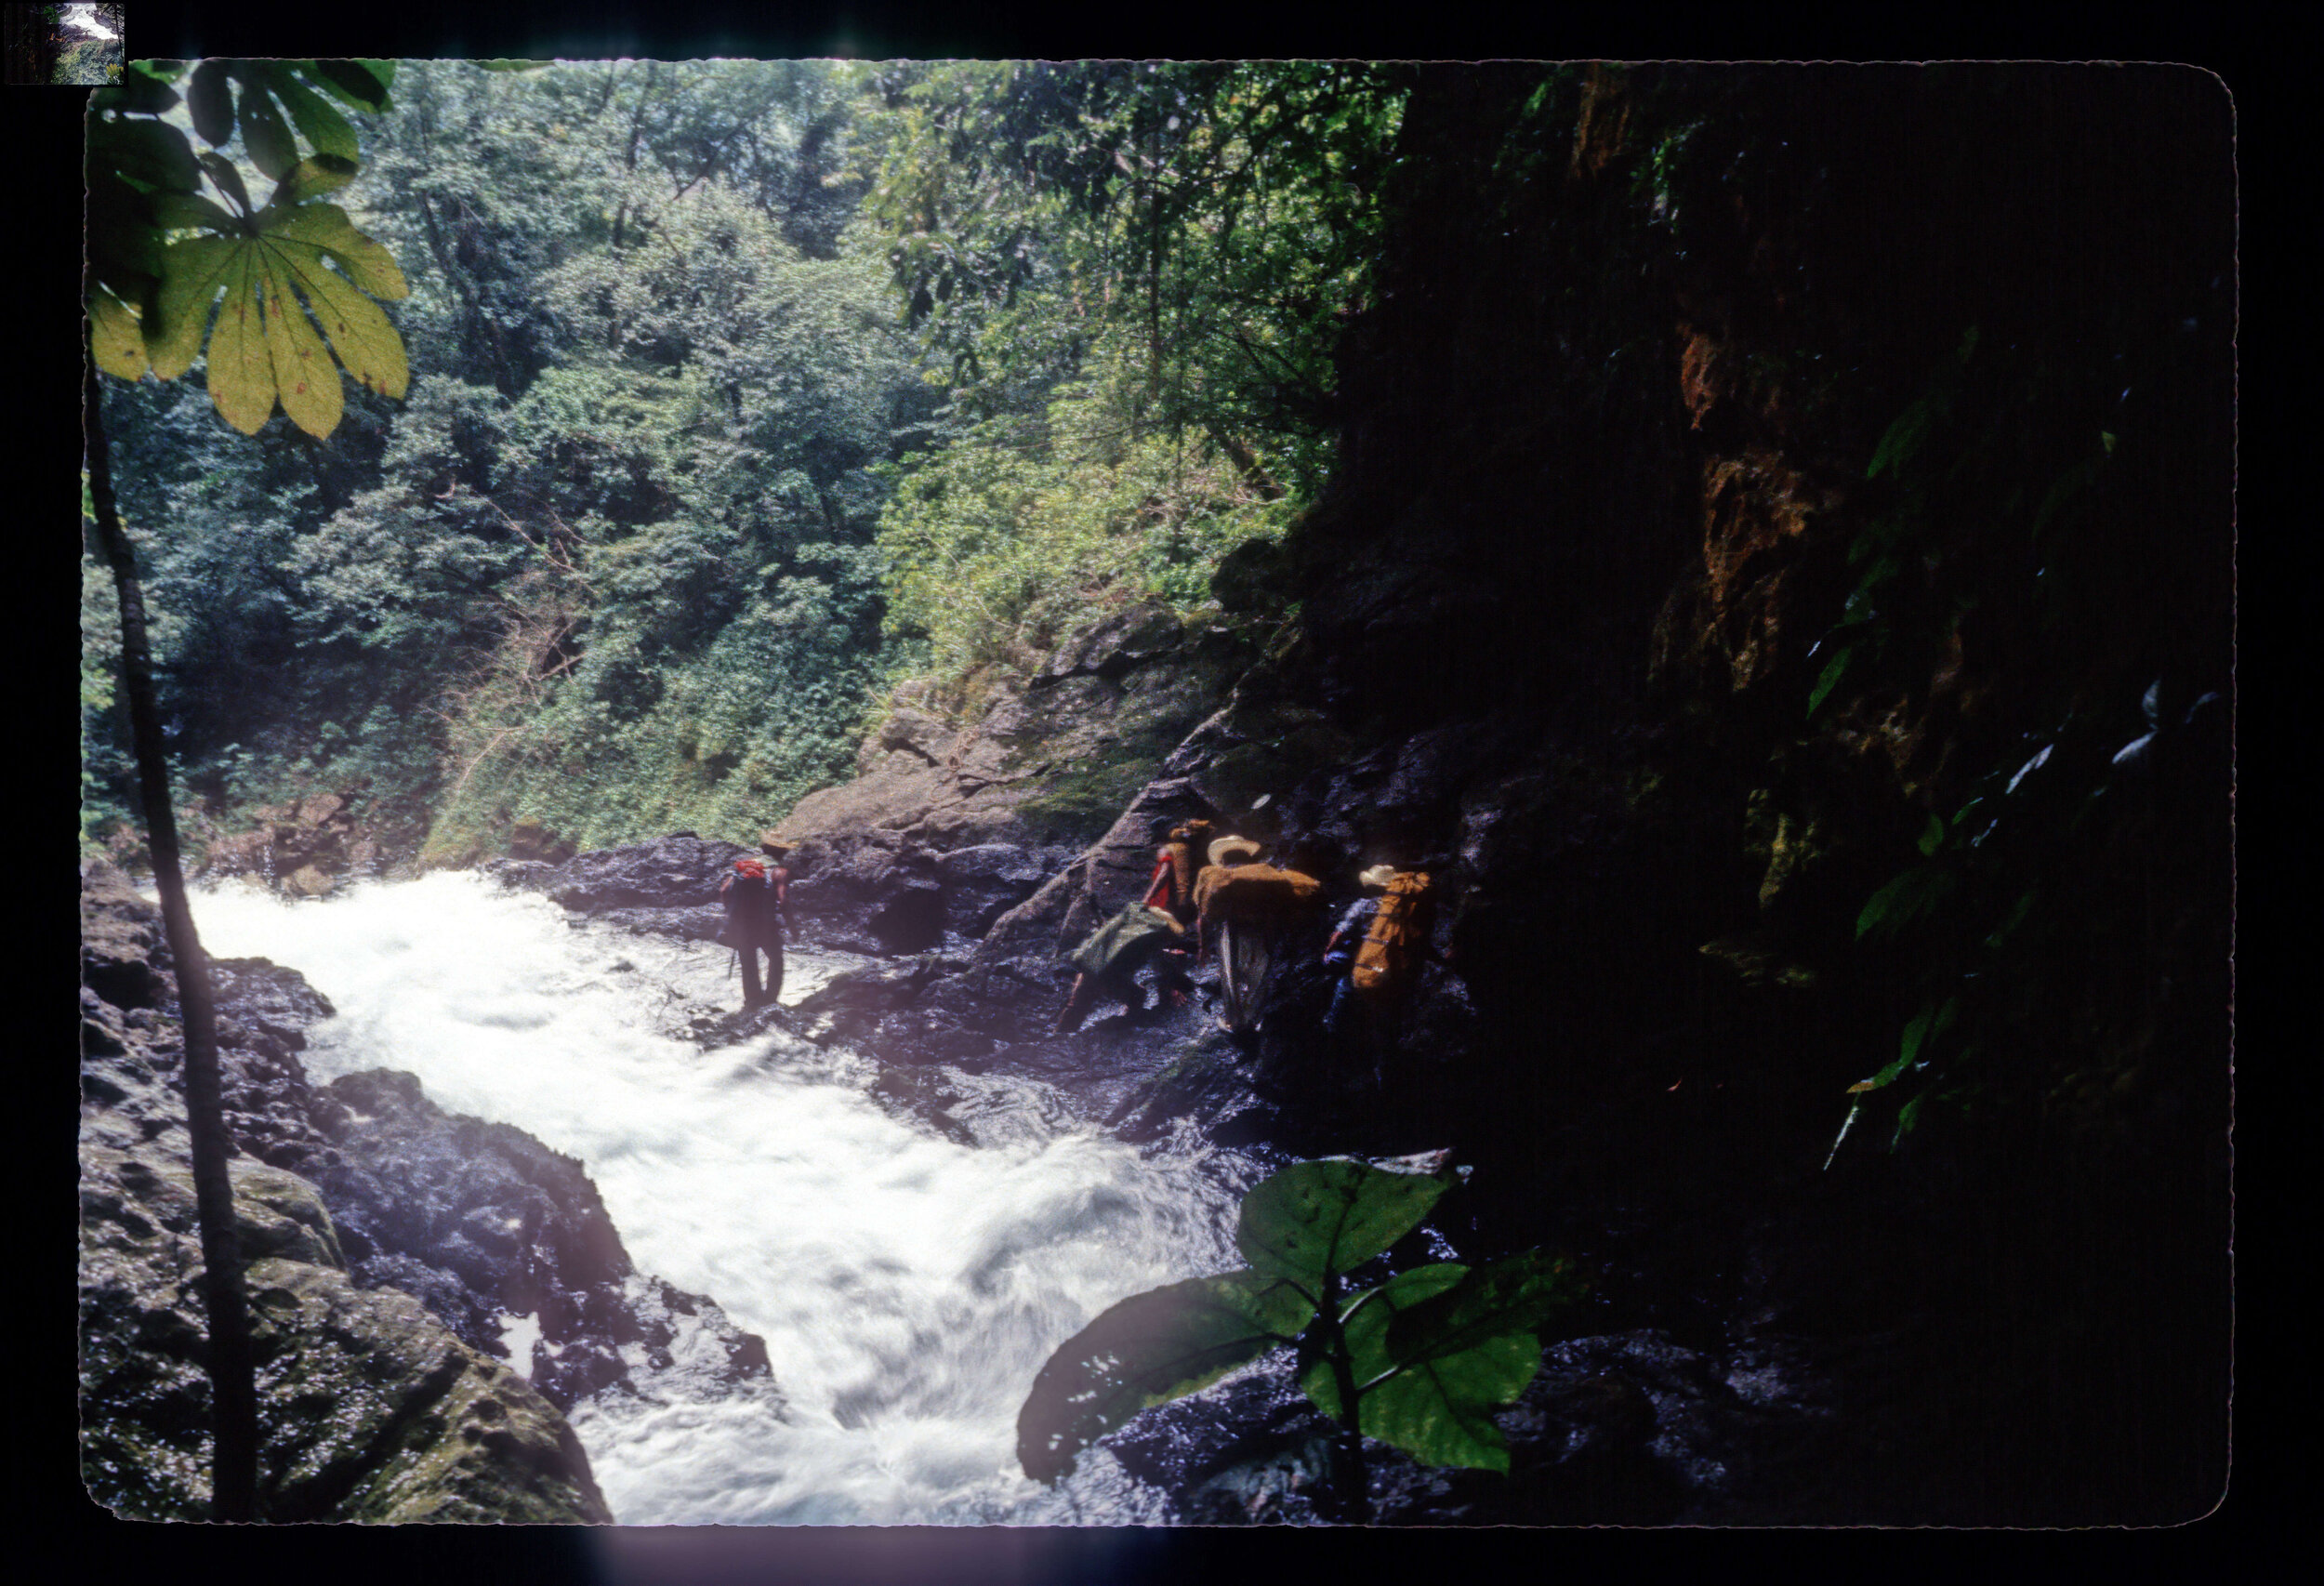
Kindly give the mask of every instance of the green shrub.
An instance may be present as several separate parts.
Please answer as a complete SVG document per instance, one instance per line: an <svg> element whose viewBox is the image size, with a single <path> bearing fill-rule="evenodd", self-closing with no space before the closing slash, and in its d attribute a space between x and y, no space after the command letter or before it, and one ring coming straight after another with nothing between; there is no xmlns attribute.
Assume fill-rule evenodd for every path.
<svg viewBox="0 0 2324 1586"><path fill-rule="evenodd" d="M1263 499L1204 443L1155 431L1131 437L1103 397L1085 392L1054 402L1042 424L1013 418L987 420L941 452L919 454L886 472L895 484L878 535L888 564L887 630L891 638L924 643L927 666L948 694L984 667L1030 671L1072 631L1135 601L1157 597L1183 609L1208 599L1209 574L1225 552L1251 538L1278 536L1291 513L1287 501Z"/></svg>
<svg viewBox="0 0 2324 1586"><path fill-rule="evenodd" d="M1193 1393L1278 1347L1298 1346L1302 1391L1338 1427L1331 1486L1345 1518L1365 1519L1366 1495L1362 1441L1367 1434L1431 1464L1509 1471L1508 1447L1490 1413L1513 1400L1537 1372L1542 1349L1535 1330L1577 1297L1581 1287L1564 1262L1533 1249L1477 1267L1445 1262L1414 1268L1352 1294L1346 1278L1413 1230L1463 1170L1446 1168L1440 1156L1382 1167L1341 1157L1297 1164L1264 1180L1243 1201L1235 1238L1247 1268L1155 1289L1115 1304L1057 1350L1039 1373L1019 1417L1019 1462L1034 1479L1055 1482L1083 1447L1143 1409Z"/></svg>

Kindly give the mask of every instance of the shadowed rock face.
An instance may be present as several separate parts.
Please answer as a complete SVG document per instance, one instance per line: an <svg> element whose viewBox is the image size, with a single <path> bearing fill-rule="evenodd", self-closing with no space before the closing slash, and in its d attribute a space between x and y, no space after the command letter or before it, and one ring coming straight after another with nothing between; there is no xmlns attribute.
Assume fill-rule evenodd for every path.
<svg viewBox="0 0 2324 1586"><path fill-rule="evenodd" d="M332 1010L296 972L257 958L215 960L223 1091L239 1150L232 1163L258 1336L267 1514L274 1519L597 1521L608 1518L561 1410L647 1368L666 1392L757 1394L781 1409L762 1340L736 1328L712 1302L637 1274L582 1167L512 1128L442 1113L411 1076L378 1070L312 1086L298 1060L307 1027ZM196 1517L203 1512L207 1384L198 1366L203 1326L175 996L155 912L113 867L99 862L84 870L82 1027L83 1328L84 1454L89 1483L104 1502L140 1517ZM508 1365L502 1318L532 1315L541 1330L531 1359Z"/></svg>

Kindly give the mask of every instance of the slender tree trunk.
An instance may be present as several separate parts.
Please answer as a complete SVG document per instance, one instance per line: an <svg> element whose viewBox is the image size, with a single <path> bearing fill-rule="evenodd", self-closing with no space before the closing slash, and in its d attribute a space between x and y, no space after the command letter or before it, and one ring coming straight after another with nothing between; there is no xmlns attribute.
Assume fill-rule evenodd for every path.
<svg viewBox="0 0 2324 1586"><path fill-rule="evenodd" d="M634 174L638 148L641 133L642 120L654 81L655 62L649 60L629 131L624 163L626 172ZM629 212L629 200L625 187L624 197L616 208L613 224L610 248L616 256L623 245L626 220Z"/></svg>
<svg viewBox="0 0 2324 1586"><path fill-rule="evenodd" d="M1164 248L1164 205L1160 187L1159 130L1150 130L1148 140L1148 231L1147 293L1149 360L1147 390L1148 421L1160 400L1163 379L1164 348L1161 327L1161 266Z"/></svg>
<svg viewBox="0 0 2324 1586"><path fill-rule="evenodd" d="M152 676L144 607L132 548L118 520L102 418L98 372L85 339L84 425L85 455L98 539L114 577L122 620L122 666L153 871L178 986L184 1045L185 1093L205 1284L207 1355L213 1408L212 1513L218 1520L245 1521L257 1518L257 1428L253 1362L228 1165L232 1142L224 1117L210 971L188 904Z"/></svg>

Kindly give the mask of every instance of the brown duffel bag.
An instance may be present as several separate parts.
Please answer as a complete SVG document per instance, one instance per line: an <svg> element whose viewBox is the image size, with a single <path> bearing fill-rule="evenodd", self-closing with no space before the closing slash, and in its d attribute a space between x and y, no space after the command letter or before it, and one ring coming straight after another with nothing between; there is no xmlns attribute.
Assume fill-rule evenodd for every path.
<svg viewBox="0 0 2324 1586"><path fill-rule="evenodd" d="M1206 867L1197 879L1195 893L1195 903L1205 920L1277 919L1301 914L1322 902L1323 883L1309 875L1267 865L1256 864Z"/></svg>

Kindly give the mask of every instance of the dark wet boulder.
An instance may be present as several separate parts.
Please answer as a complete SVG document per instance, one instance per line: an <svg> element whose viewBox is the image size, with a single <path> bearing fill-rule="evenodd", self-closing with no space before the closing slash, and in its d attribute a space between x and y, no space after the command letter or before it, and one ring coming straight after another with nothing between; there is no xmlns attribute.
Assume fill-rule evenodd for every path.
<svg viewBox="0 0 2324 1586"><path fill-rule="evenodd" d="M588 916L597 921L632 934L663 937L679 941L720 942L725 922L725 910L716 902L687 907L645 907L607 909Z"/></svg>
<svg viewBox="0 0 2324 1586"><path fill-rule="evenodd" d="M791 1008L776 1004L763 1004L759 1007L725 1012L700 1011L693 1014L683 1028L672 1033L707 1050L734 1046L774 1030L795 1036L805 1035L805 1021Z"/></svg>
<svg viewBox="0 0 2324 1586"><path fill-rule="evenodd" d="M944 931L951 936L971 941L981 940L999 916L1031 896L1052 874L1061 856L1050 851L1006 843L985 843L955 850L936 857L936 875L942 885Z"/></svg>
<svg viewBox="0 0 2324 1586"><path fill-rule="evenodd" d="M971 1130L950 1111L966 1098L939 1067L891 1066L871 1086L871 1096L894 1115L916 1120L956 1143L971 1146L978 1143Z"/></svg>
<svg viewBox="0 0 2324 1586"><path fill-rule="evenodd" d="M688 831L650 841L584 852L545 872L521 871L529 884L540 886L553 900L570 910L591 912L616 909L693 909L716 901L719 883L733 862L754 852L733 843L706 840Z"/></svg>
<svg viewBox="0 0 2324 1586"><path fill-rule="evenodd" d="M157 906L144 898L119 868L104 859L90 859L83 863L81 877L81 983L114 1008L153 1007L174 994L174 985L165 985L169 956Z"/></svg>
<svg viewBox="0 0 2324 1586"><path fill-rule="evenodd" d="M177 983L169 970L157 913L116 870L101 863L83 882L82 1085L84 1138L124 1149L151 1140L184 1143L183 1043L176 1014ZM310 1085L297 1054L307 1044L306 1029L333 1014L331 1005L295 971L258 958L213 958L211 968L222 1101L235 1148L278 1167L303 1170L328 1156L332 1104Z"/></svg>
<svg viewBox="0 0 2324 1586"><path fill-rule="evenodd" d="M942 887L935 856L898 831L877 828L867 831L808 838L790 860L792 874L786 911L793 940L853 952L884 955L921 952L939 944L943 933Z"/></svg>
<svg viewBox="0 0 2324 1586"><path fill-rule="evenodd" d="M545 892L556 882L561 864L539 860L519 860L508 858L496 858L485 861L476 866L477 872L492 879L508 890Z"/></svg>
<svg viewBox="0 0 2324 1586"><path fill-rule="evenodd" d="M1143 1143L1164 1137L1178 1120L1186 1120L1216 1144L1234 1147L1274 1142L1293 1132L1279 1105L1263 1098L1253 1087L1248 1069L1249 1053L1226 1031L1211 1030L1195 1041L1183 1056L1136 1085L1109 1113L1104 1122L1126 1141Z"/></svg>
<svg viewBox="0 0 2324 1586"><path fill-rule="evenodd" d="M731 1371L730 1384L765 1374L764 1343L735 1328L711 1301L640 1277L582 1165L510 1126L442 1112L409 1074L376 1070L339 1077L326 1089L343 1110L334 1139L337 1157L317 1174L359 1280L412 1291L474 1349L505 1358L507 1318L533 1318L540 1332L530 1360L517 1363L561 1408L631 1373L621 1345L642 1343L649 1365L668 1366L679 1331L709 1334Z"/></svg>
<svg viewBox="0 0 2324 1586"><path fill-rule="evenodd" d="M1286 1349L1198 1394L1147 1410L1095 1444L1133 1476L1169 1494L1182 1525L1315 1524L1324 1518L1317 1501L1329 1463L1329 1444L1335 1428L1298 1387L1291 1352Z"/></svg>
<svg viewBox="0 0 2324 1586"><path fill-rule="evenodd" d="M213 960L221 1077L259 1361L269 1518L600 1522L609 1519L561 1408L648 1369L655 1389L706 1399L745 1393L783 1412L762 1340L736 1328L712 1302L635 1274L581 1166L514 1129L442 1113L410 1076L376 1071L316 1087L300 1064L310 1028L334 1011L296 971L256 958ZM182 1087L183 1040L153 908L102 864L84 869L85 982L81 989L82 1336L84 1474L102 1502L139 1518L199 1517L208 1388L201 1368L202 1303ZM511 1322L532 1317L540 1332L527 1358L508 1362Z"/></svg>
<svg viewBox="0 0 2324 1586"><path fill-rule="evenodd" d="M259 1394L261 1513L269 1521L610 1523L579 1441L551 1404L505 1366L469 1348L406 1294L359 1287L347 1273L332 1220L311 1183L244 1157L231 1165ZM208 1517L209 1409L199 1248L191 1170L178 1154L148 1145L126 1151L86 1144L81 1151L79 1355L82 1474L92 1497L117 1515L142 1520L195 1520Z"/></svg>
<svg viewBox="0 0 2324 1586"><path fill-rule="evenodd" d="M1427 1467L1392 1446L1367 1440L1367 1516L1373 1525L1528 1525L1714 1523L1755 1501L1829 1414L1811 1385L1795 1379L1789 1355L1747 1341L1718 1352L1685 1348L1657 1330L1638 1330L1551 1342L1538 1370L1514 1402L1492 1415L1510 1449L1510 1472ZM1320 1523L1333 1512L1326 1493L1333 1426L1299 1388L1297 1358L1287 1349L1202 1392L1147 1410L1094 1445L1134 1476L1168 1493L1182 1524L1235 1526Z"/></svg>

